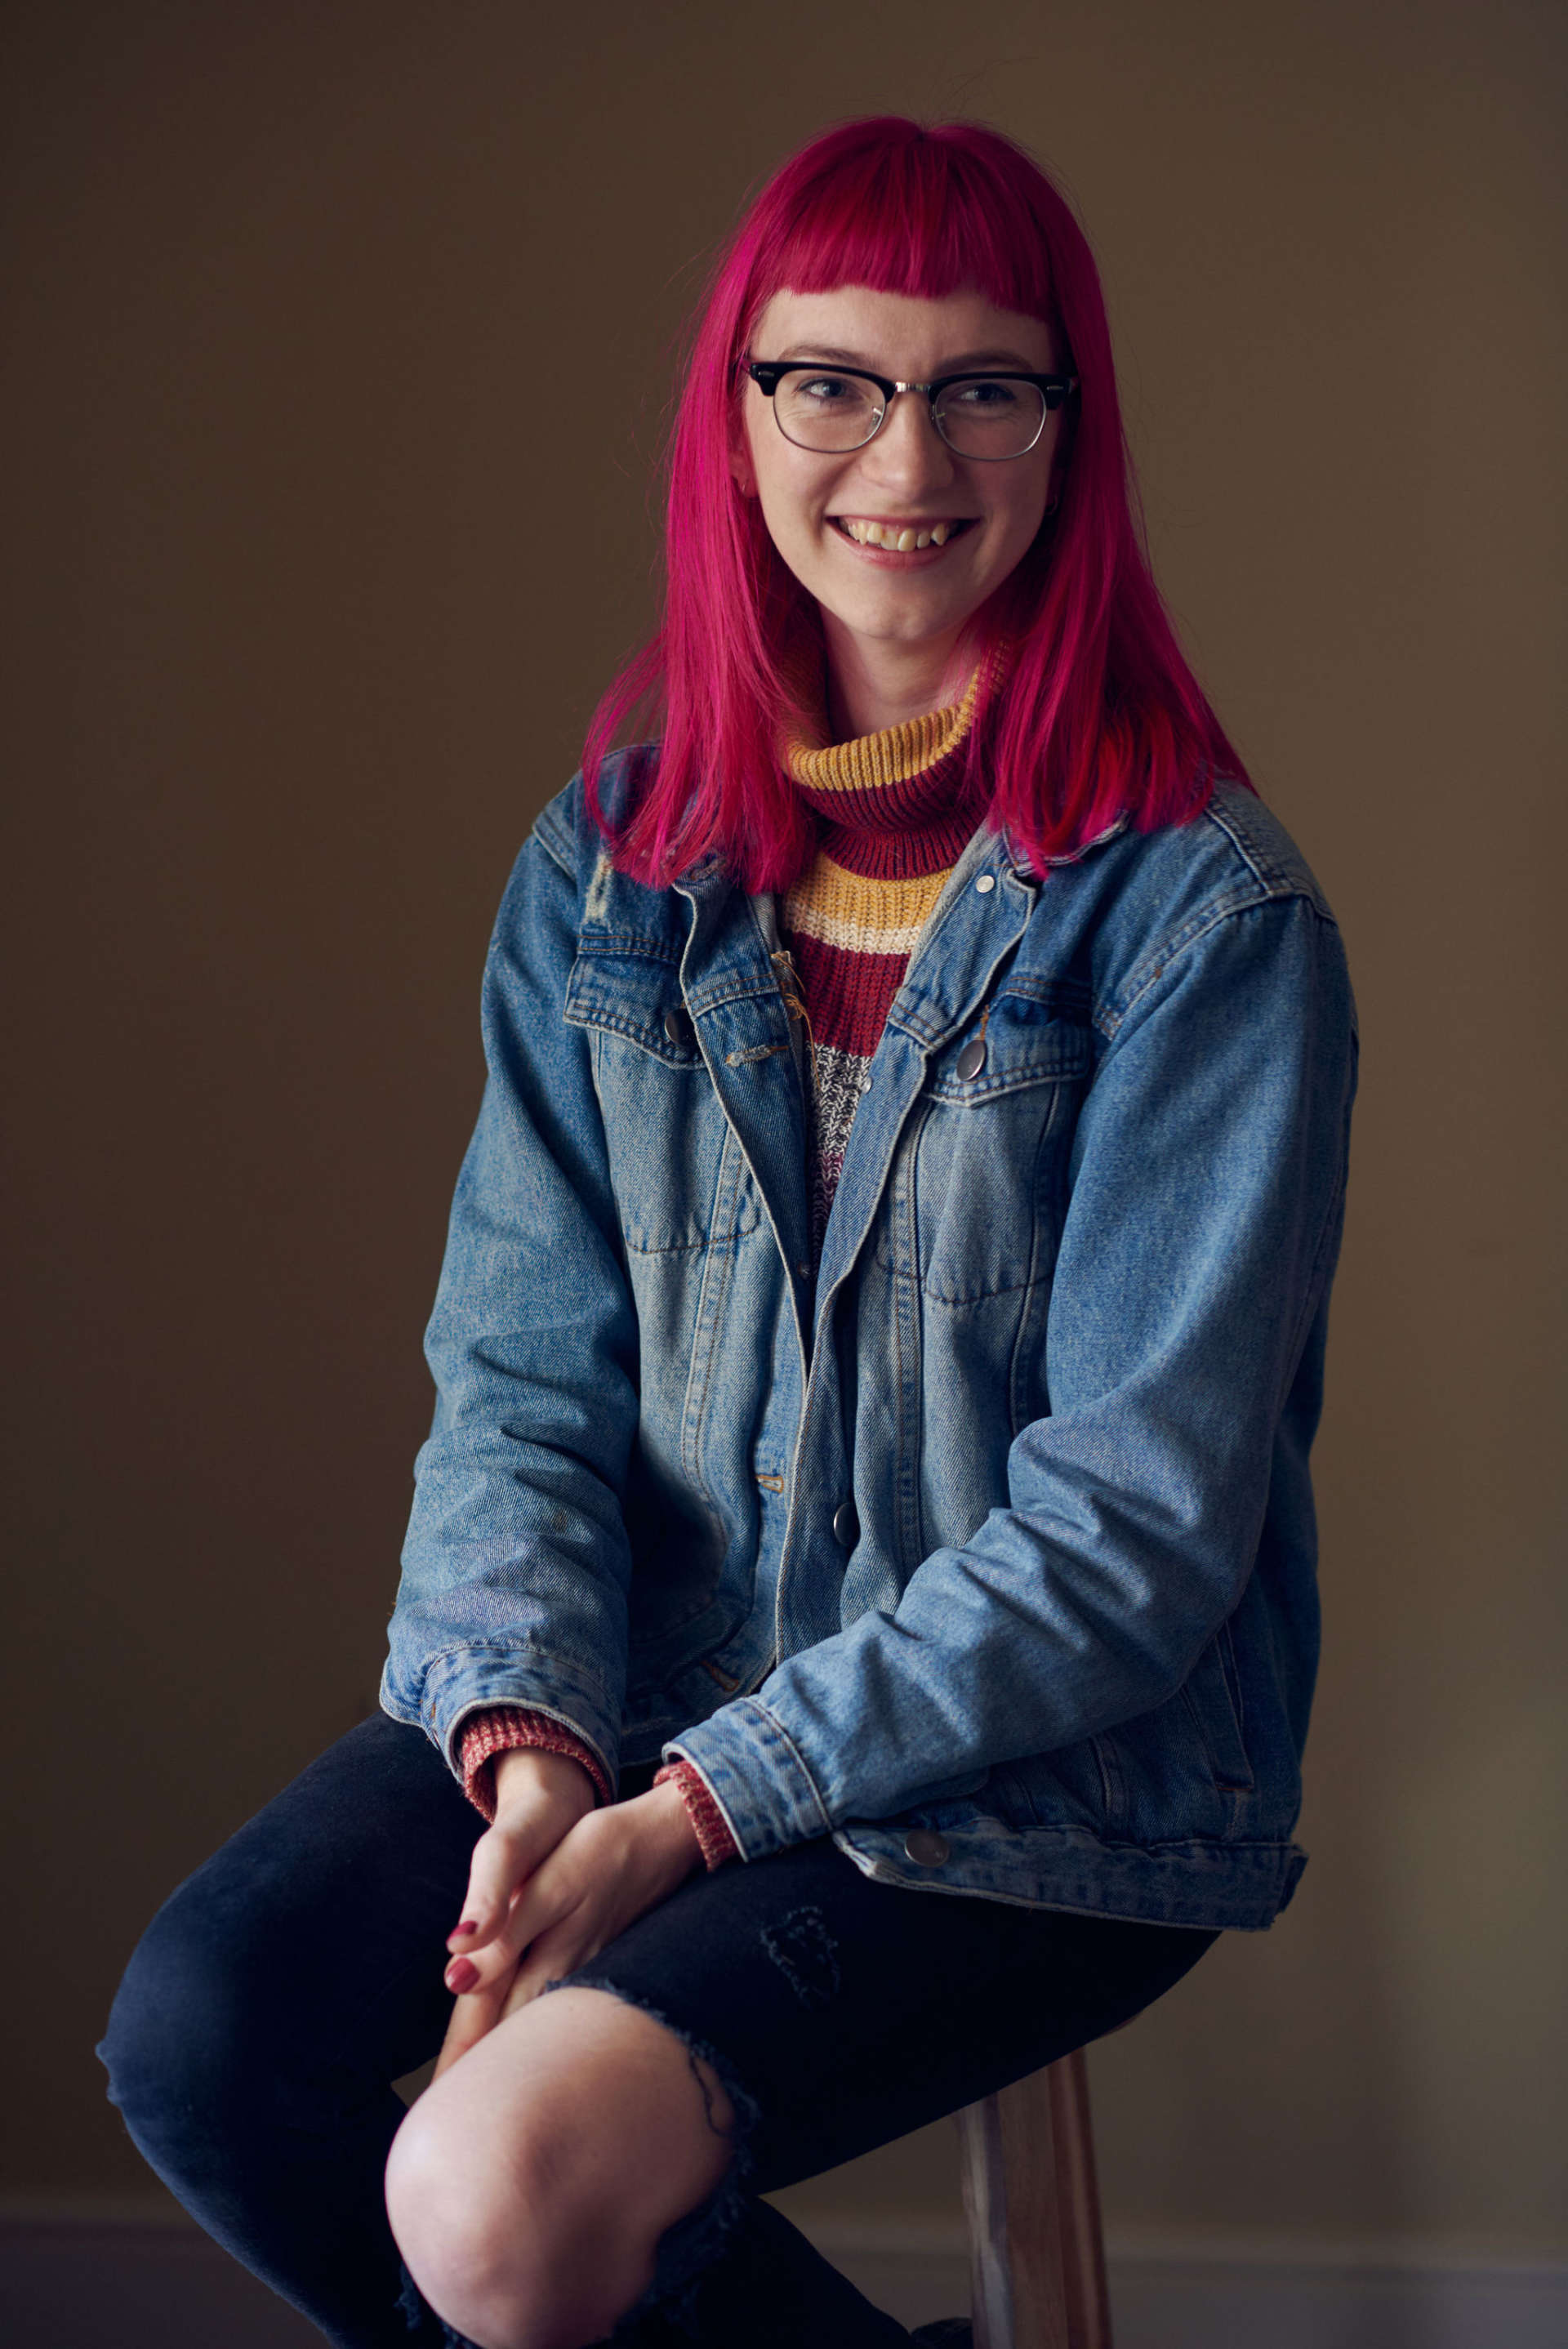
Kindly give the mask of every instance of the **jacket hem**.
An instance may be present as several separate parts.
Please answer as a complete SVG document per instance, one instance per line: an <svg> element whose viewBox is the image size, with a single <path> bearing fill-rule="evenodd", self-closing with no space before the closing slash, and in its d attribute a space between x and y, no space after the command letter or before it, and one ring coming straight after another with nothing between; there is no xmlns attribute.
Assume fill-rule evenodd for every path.
<svg viewBox="0 0 1568 2349"><path fill-rule="evenodd" d="M903 1829L882 1823L851 1821L834 1833L836 1846L873 1880L910 1889L989 1899L1016 1905L1201 1930L1265 1930L1288 1904L1308 1858L1293 1842L1223 1845L1198 1838L1153 1846L1113 1845L1077 1827L1010 1829L998 1821L943 1829L949 1854L939 1868L913 1864L906 1856Z"/></svg>

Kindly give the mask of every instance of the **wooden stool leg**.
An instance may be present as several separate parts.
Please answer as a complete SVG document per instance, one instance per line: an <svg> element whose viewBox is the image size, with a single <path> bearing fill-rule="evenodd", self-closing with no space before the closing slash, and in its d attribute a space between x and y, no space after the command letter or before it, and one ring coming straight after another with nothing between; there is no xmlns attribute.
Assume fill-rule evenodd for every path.
<svg viewBox="0 0 1568 2349"><path fill-rule="evenodd" d="M961 2143L963 2191L970 2241L975 2349L1112 2349L1085 2062L1078 2051L957 2115Z"/></svg>

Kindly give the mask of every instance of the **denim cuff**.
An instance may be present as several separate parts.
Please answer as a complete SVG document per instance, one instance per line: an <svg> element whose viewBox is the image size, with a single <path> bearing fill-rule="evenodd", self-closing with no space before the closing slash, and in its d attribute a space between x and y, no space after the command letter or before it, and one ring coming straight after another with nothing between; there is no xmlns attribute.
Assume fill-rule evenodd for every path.
<svg viewBox="0 0 1568 2349"><path fill-rule="evenodd" d="M681 1757L690 1761L707 1783L744 1857L749 1860L830 1832L834 1826L803 1757L777 1716L756 1697L735 1700L664 1746L665 1758Z"/></svg>

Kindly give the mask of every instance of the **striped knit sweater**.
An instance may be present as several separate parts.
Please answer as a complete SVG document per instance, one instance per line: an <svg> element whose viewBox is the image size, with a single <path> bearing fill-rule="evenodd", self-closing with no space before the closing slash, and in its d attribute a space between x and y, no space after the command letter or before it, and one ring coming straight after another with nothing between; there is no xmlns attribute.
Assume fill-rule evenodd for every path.
<svg viewBox="0 0 1568 2349"><path fill-rule="evenodd" d="M865 737L833 745L795 740L785 747L785 767L820 818L814 860L785 897L782 927L797 974L812 1043L810 1130L813 1256L819 1255L853 1117L868 1081L870 1064L916 940L980 814L964 792L964 771L979 684L978 672L957 705ZM598 1758L560 1723L521 1707L502 1705L475 1715L465 1726L461 1755L466 1792L487 1817L494 1817L493 1758L510 1747L531 1745L567 1754L583 1764L602 1802L612 1795ZM707 1866L711 1870L737 1855L737 1847L705 1780L683 1759L656 1774L676 1782Z"/></svg>
<svg viewBox="0 0 1568 2349"><path fill-rule="evenodd" d="M959 704L875 734L827 747L797 740L786 747L786 767L820 819L817 855L785 899L783 926L810 1024L813 1075L810 1154L813 1255L819 1254L855 1111L869 1081L870 1064L918 936L981 812L964 791L964 772L979 682L977 671Z"/></svg>

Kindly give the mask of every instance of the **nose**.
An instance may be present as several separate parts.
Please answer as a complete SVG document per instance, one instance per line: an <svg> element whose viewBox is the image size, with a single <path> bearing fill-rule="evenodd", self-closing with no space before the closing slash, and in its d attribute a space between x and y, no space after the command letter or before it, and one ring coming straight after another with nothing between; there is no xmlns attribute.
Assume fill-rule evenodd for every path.
<svg viewBox="0 0 1568 2349"><path fill-rule="evenodd" d="M932 419L928 396L922 391L902 391L893 395L881 425L861 457L868 477L882 488L911 495L945 486L954 479L954 457Z"/></svg>

